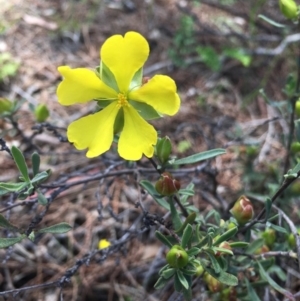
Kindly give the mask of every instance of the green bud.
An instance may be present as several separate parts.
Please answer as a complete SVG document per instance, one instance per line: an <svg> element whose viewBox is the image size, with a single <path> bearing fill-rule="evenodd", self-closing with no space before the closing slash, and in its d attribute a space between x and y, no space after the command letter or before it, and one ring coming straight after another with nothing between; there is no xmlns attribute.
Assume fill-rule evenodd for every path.
<svg viewBox="0 0 300 301"><path fill-rule="evenodd" d="M291 145L291 152L292 154L296 154L300 152L300 143L298 142L293 142Z"/></svg>
<svg viewBox="0 0 300 301"><path fill-rule="evenodd" d="M283 15L288 19L292 20L297 18L298 14L298 9L297 5L294 0L279 0L279 3L280 9Z"/></svg>
<svg viewBox="0 0 300 301"><path fill-rule="evenodd" d="M252 204L248 198L246 196L242 195L236 202L233 207L230 211L233 216L237 221L240 224L238 225L243 225L250 221L253 217L254 216L254 212Z"/></svg>
<svg viewBox="0 0 300 301"><path fill-rule="evenodd" d="M4 98L0 98L0 114L6 112L10 112L13 106L13 103L10 101Z"/></svg>
<svg viewBox="0 0 300 301"><path fill-rule="evenodd" d="M208 287L209 291L214 293L219 292L223 289L223 284L215 278L209 274L207 273L205 273L204 278L204 280Z"/></svg>
<svg viewBox="0 0 300 301"><path fill-rule="evenodd" d="M295 104L295 113L298 118L300 118L300 99L298 99Z"/></svg>
<svg viewBox="0 0 300 301"><path fill-rule="evenodd" d="M180 183L178 180L174 179L172 175L168 172L164 172L163 174L162 172L160 179L156 182L155 187L158 193L159 193L164 196L170 196L178 192L180 188Z"/></svg>
<svg viewBox="0 0 300 301"><path fill-rule="evenodd" d="M269 229L265 230L262 234L262 238L263 236L266 245L270 248L272 248L275 242L276 238L276 233L274 229Z"/></svg>
<svg viewBox="0 0 300 301"><path fill-rule="evenodd" d="M174 268L181 268L185 267L188 263L189 259L187 252L179 245L174 245L167 254L166 257L166 259L169 265Z"/></svg>
<svg viewBox="0 0 300 301"><path fill-rule="evenodd" d="M169 159L171 153L172 147L170 138L166 136L166 137L159 139L156 145L156 154L161 164L162 164L166 163Z"/></svg>
<svg viewBox="0 0 300 301"><path fill-rule="evenodd" d="M39 122L43 122L46 121L46 120L49 116L49 111L46 105L42 104L39 104L35 109L34 113L37 121Z"/></svg>

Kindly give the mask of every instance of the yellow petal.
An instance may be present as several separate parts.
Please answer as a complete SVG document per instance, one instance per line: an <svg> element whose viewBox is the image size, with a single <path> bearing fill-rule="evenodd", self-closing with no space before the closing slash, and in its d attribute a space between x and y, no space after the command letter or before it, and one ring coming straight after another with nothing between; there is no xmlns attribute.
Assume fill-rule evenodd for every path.
<svg viewBox="0 0 300 301"><path fill-rule="evenodd" d="M121 133L118 145L118 151L121 157L122 157L126 160L140 160L143 154L148 157L153 157L154 149L153 145L155 145L157 141L157 133L153 126L147 123L137 112L131 105L127 107L123 107L124 111L124 127Z"/></svg>
<svg viewBox="0 0 300 301"><path fill-rule="evenodd" d="M86 156L90 158L98 156L109 150L113 140L113 130L115 119L119 109L117 102L113 102L101 111L97 113L83 117L71 123L68 128L67 133L68 138L70 142L74 143L74 145L78 150L89 149Z"/></svg>
<svg viewBox="0 0 300 301"><path fill-rule="evenodd" d="M77 103L83 103L91 100L97 98L116 98L117 94L113 89L109 87L100 80L94 72L88 69L84 68L80 68L72 69L67 66L61 66L57 68L63 77L63 81L59 85L57 89L57 94L59 103L63 105L71 105Z"/></svg>
<svg viewBox="0 0 300 301"><path fill-rule="evenodd" d="M110 70L114 75L116 79L120 92L125 93L127 92L129 85L134 75L144 64L148 57L149 53L149 46L147 41L143 36L136 32L127 32L124 37L120 35L115 35L107 39L103 45L100 52L101 58L104 63Z"/></svg>
<svg viewBox="0 0 300 301"><path fill-rule="evenodd" d="M108 240L104 239L101 239L98 244L98 249L100 250L108 248L111 244Z"/></svg>
<svg viewBox="0 0 300 301"><path fill-rule="evenodd" d="M177 90L175 82L170 77L162 75L156 75L138 89L131 91L128 96L128 99L146 103L151 106L157 111L163 114L170 115L172 116L178 112L180 105L180 99L176 91Z"/></svg>

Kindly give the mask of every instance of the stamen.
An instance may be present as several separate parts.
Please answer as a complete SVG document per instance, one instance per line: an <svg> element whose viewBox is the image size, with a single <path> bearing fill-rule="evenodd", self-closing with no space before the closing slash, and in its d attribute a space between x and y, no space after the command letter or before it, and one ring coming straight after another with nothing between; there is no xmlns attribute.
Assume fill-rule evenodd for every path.
<svg viewBox="0 0 300 301"><path fill-rule="evenodd" d="M127 98L123 93L119 93L118 96L118 106L120 107L127 106L129 105L127 99Z"/></svg>

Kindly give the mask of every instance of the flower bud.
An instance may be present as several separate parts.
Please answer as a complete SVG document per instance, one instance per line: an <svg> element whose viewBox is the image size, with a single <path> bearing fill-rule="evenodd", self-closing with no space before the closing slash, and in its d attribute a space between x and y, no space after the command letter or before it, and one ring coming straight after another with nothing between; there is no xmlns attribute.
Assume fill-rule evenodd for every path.
<svg viewBox="0 0 300 301"><path fill-rule="evenodd" d="M49 116L49 111L46 105L42 104L39 104L35 109L34 113L37 121L40 122L44 122Z"/></svg>
<svg viewBox="0 0 300 301"><path fill-rule="evenodd" d="M169 265L174 268L181 268L185 267L188 263L189 259L187 252L179 245L174 245L167 254L166 257L166 259Z"/></svg>
<svg viewBox="0 0 300 301"><path fill-rule="evenodd" d="M0 98L0 114L5 112L9 112L12 108L13 104L12 102L4 98Z"/></svg>
<svg viewBox="0 0 300 301"><path fill-rule="evenodd" d="M276 234L275 230L271 229L269 229L265 230L262 234L262 238L263 236L266 245L270 248L272 248L276 239Z"/></svg>
<svg viewBox="0 0 300 301"><path fill-rule="evenodd" d="M292 20L292 19L296 19L298 15L298 9L297 5L294 0L279 0L279 6L282 13L286 18Z"/></svg>
<svg viewBox="0 0 300 301"><path fill-rule="evenodd" d="M204 280L208 287L209 291L214 292L212 293L220 292L222 290L223 286L223 284L215 278L209 274L207 273L205 273L204 278Z"/></svg>
<svg viewBox="0 0 300 301"><path fill-rule="evenodd" d="M167 162L171 153L172 147L170 139L166 135L166 137L159 139L156 145L156 154L161 164L163 164Z"/></svg>
<svg viewBox="0 0 300 301"><path fill-rule="evenodd" d="M241 226L245 224L253 218L254 214L254 212L252 204L249 199L245 196L242 195L236 202L233 207L230 211L233 216Z"/></svg>
<svg viewBox="0 0 300 301"><path fill-rule="evenodd" d="M221 248L226 249L231 251L232 249L230 245L227 241L222 242L219 246ZM224 255L228 255L228 254L221 251L217 251L215 255L218 257Z"/></svg>
<svg viewBox="0 0 300 301"><path fill-rule="evenodd" d="M300 99L298 99L295 104L295 113L298 118L300 118Z"/></svg>
<svg viewBox="0 0 300 301"><path fill-rule="evenodd" d="M159 193L164 196L170 196L174 194L179 191L180 187L180 183L178 180L174 179L172 175L168 172L164 172L163 174L162 172L160 179L156 182L155 187L158 193Z"/></svg>
<svg viewBox="0 0 300 301"><path fill-rule="evenodd" d="M257 249L258 250L255 250L254 254L257 255L258 255L269 252L270 250L268 246L264 245L262 247Z"/></svg>

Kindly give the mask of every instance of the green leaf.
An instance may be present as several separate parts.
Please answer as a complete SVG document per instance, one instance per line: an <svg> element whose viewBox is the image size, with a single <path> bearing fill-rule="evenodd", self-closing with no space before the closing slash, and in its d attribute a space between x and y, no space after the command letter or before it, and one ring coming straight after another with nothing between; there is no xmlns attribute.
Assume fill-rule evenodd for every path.
<svg viewBox="0 0 300 301"><path fill-rule="evenodd" d="M232 228L227 231L220 236L218 238L213 244L215 246L220 244L221 243L230 239L237 233L238 229L237 227L233 228Z"/></svg>
<svg viewBox="0 0 300 301"><path fill-rule="evenodd" d="M278 232L284 233L285 234L289 234L289 231L288 231L284 228L280 226L273 224L269 222L267 222L266 225L266 227L271 228L277 231Z"/></svg>
<svg viewBox="0 0 300 301"><path fill-rule="evenodd" d="M240 48L236 48L234 49L226 49L222 52L227 56L230 57L239 61L244 67L248 67L250 65L251 61L251 56L245 52L246 51Z"/></svg>
<svg viewBox="0 0 300 301"><path fill-rule="evenodd" d="M164 244L170 248L172 248L173 245L172 244L167 238L167 237L162 234L161 232L157 231L155 233L156 238L162 242Z"/></svg>
<svg viewBox="0 0 300 301"><path fill-rule="evenodd" d="M155 282L154 288L158 290L159 289L161 289L167 284L168 280L169 279L164 279L163 277L159 277L159 278L156 283Z"/></svg>
<svg viewBox="0 0 300 301"><path fill-rule="evenodd" d="M196 247L194 247L190 248L187 252L187 253L189 256L193 256L199 254L201 250L202 249L200 249Z"/></svg>
<svg viewBox="0 0 300 301"><path fill-rule="evenodd" d="M266 198L265 205L266 214L266 218L267 220L271 211L272 206L272 202L270 198Z"/></svg>
<svg viewBox="0 0 300 301"><path fill-rule="evenodd" d="M168 279L172 277L175 273L176 269L172 268L165 270L161 273L161 275L164 279Z"/></svg>
<svg viewBox="0 0 300 301"><path fill-rule="evenodd" d="M37 233L49 233L58 234L65 233L71 230L73 228L67 223L63 222L49 227L38 230Z"/></svg>
<svg viewBox="0 0 300 301"><path fill-rule="evenodd" d="M175 160L173 164L176 165L186 164L190 164L205 160L210 159L219 155L227 153L225 149L214 149L212 150L211 150L195 154L181 159Z"/></svg>
<svg viewBox="0 0 300 301"><path fill-rule="evenodd" d="M188 224L185 229L184 229L182 238L181 245L183 248L187 248L186 247L190 241L191 237L192 237L193 229L191 225L189 224Z"/></svg>
<svg viewBox="0 0 300 301"><path fill-rule="evenodd" d="M173 224L175 231L177 231L181 228L183 223L182 222L180 218L179 214L175 207L174 201L173 201L171 197L169 202L170 206L171 216Z"/></svg>
<svg viewBox="0 0 300 301"><path fill-rule="evenodd" d="M116 91L117 91L119 92L119 88L114 75L108 67L101 61L100 66L100 67L96 69L96 75L107 85Z"/></svg>
<svg viewBox="0 0 300 301"><path fill-rule="evenodd" d="M48 203L48 201L46 197L38 190L37 192L38 194L38 203L44 206Z"/></svg>
<svg viewBox="0 0 300 301"><path fill-rule="evenodd" d="M129 90L135 89L141 85L142 84L143 76L143 67L141 67L134 75L131 81L129 86Z"/></svg>
<svg viewBox="0 0 300 301"><path fill-rule="evenodd" d="M174 287L177 292L181 292L182 288L183 288L180 280L178 276L178 273L175 273L174 278Z"/></svg>
<svg viewBox="0 0 300 301"><path fill-rule="evenodd" d="M197 52L200 56L202 61L213 71L219 71L221 67L221 63L220 58L217 52L210 46L205 46L201 47L199 46L195 48Z"/></svg>
<svg viewBox="0 0 300 301"><path fill-rule="evenodd" d="M177 273L176 273L181 284L186 290L189 288L189 285L187 280L184 275L181 271L182 270L177 270Z"/></svg>
<svg viewBox="0 0 300 301"><path fill-rule="evenodd" d="M181 189L177 192L181 195L192 196L194 196L195 192L194 194L194 190L190 189Z"/></svg>
<svg viewBox="0 0 300 301"><path fill-rule="evenodd" d="M200 248L201 248L205 246L207 243L208 245L209 237L211 236L207 235L199 242L199 243L194 246Z"/></svg>
<svg viewBox="0 0 300 301"><path fill-rule="evenodd" d="M23 235L19 237L9 238L0 238L0 249L6 248L11 246L21 241L22 241L25 236Z"/></svg>
<svg viewBox="0 0 300 301"><path fill-rule="evenodd" d="M161 115L151 106L145 103L129 100L130 104L134 107L145 120L151 120L159 118L161 118Z"/></svg>
<svg viewBox="0 0 300 301"><path fill-rule="evenodd" d="M26 165L25 159L22 153L17 147L13 146L12 145L11 151L14 159L18 168L24 179L24 181L29 182L30 180L28 172L27 163Z"/></svg>
<svg viewBox="0 0 300 301"><path fill-rule="evenodd" d="M32 155L31 159L32 163L33 175L36 176L38 174L40 166L40 157L38 153L36 152L35 151Z"/></svg>
<svg viewBox="0 0 300 301"><path fill-rule="evenodd" d="M238 284L238 279L237 277L222 270L220 270L220 273L217 273L212 269L205 265L206 264L202 261L204 260L200 260L202 265L205 270L205 271L218 280L222 283L229 286L237 286Z"/></svg>
<svg viewBox="0 0 300 301"><path fill-rule="evenodd" d="M157 198L158 194L154 186L149 181L143 180L138 183L149 193L158 204L169 211L170 211L170 206L167 201L163 198Z"/></svg>
<svg viewBox="0 0 300 301"><path fill-rule="evenodd" d="M18 228L10 223L8 220L6 220L4 216L0 214L0 227L11 230L18 230Z"/></svg>
<svg viewBox="0 0 300 301"><path fill-rule="evenodd" d="M184 289L182 292L184 297L186 301L190 301L192 298L192 289L190 288L187 290Z"/></svg>
<svg viewBox="0 0 300 301"><path fill-rule="evenodd" d="M264 269L260 263L258 262L257 262L259 267L259 271L262 278L266 280L269 284L271 286L277 291L283 295L290 300L295 301L295 299L292 293L289 292L277 284L268 274Z"/></svg>
<svg viewBox="0 0 300 301"><path fill-rule="evenodd" d="M28 183L0 183L0 189L1 189L11 192L18 192L25 188L27 185L28 187Z"/></svg>
<svg viewBox="0 0 300 301"><path fill-rule="evenodd" d="M233 248L247 248L249 245L249 243L245 242L232 242L228 244Z"/></svg>
<svg viewBox="0 0 300 301"><path fill-rule="evenodd" d="M270 24L274 26L274 27L283 28L285 27L285 25L277 22L265 16L265 15L260 14L259 13L258 18L260 18Z"/></svg>
<svg viewBox="0 0 300 301"><path fill-rule="evenodd" d="M246 250L246 253L249 254L254 254L255 251L263 246L264 244L265 243L263 238L259 238L257 239L250 244Z"/></svg>
<svg viewBox="0 0 300 301"><path fill-rule="evenodd" d="M47 171L43 171L43 172L36 174L32 180L31 181L32 184L37 184L42 182L46 180L49 176L48 172Z"/></svg>
<svg viewBox="0 0 300 301"><path fill-rule="evenodd" d="M249 300L254 301L261 301L261 300L257 295L255 291L252 286L247 279L246 277L245 280L247 287Z"/></svg>
<svg viewBox="0 0 300 301"><path fill-rule="evenodd" d="M180 235L181 235L188 224L192 225L194 222L196 218L197 217L195 212L192 212L192 213L188 215L188 216L180 228L176 231L175 232Z"/></svg>
<svg viewBox="0 0 300 301"><path fill-rule="evenodd" d="M217 260L211 250L206 250L202 251L210 258L210 261L215 272L215 273L219 274L221 272L221 268Z"/></svg>
<svg viewBox="0 0 300 301"><path fill-rule="evenodd" d="M225 248L219 247L213 247L213 250L215 253L219 251L219 252L224 253L229 255L233 255L233 252L230 250Z"/></svg>

